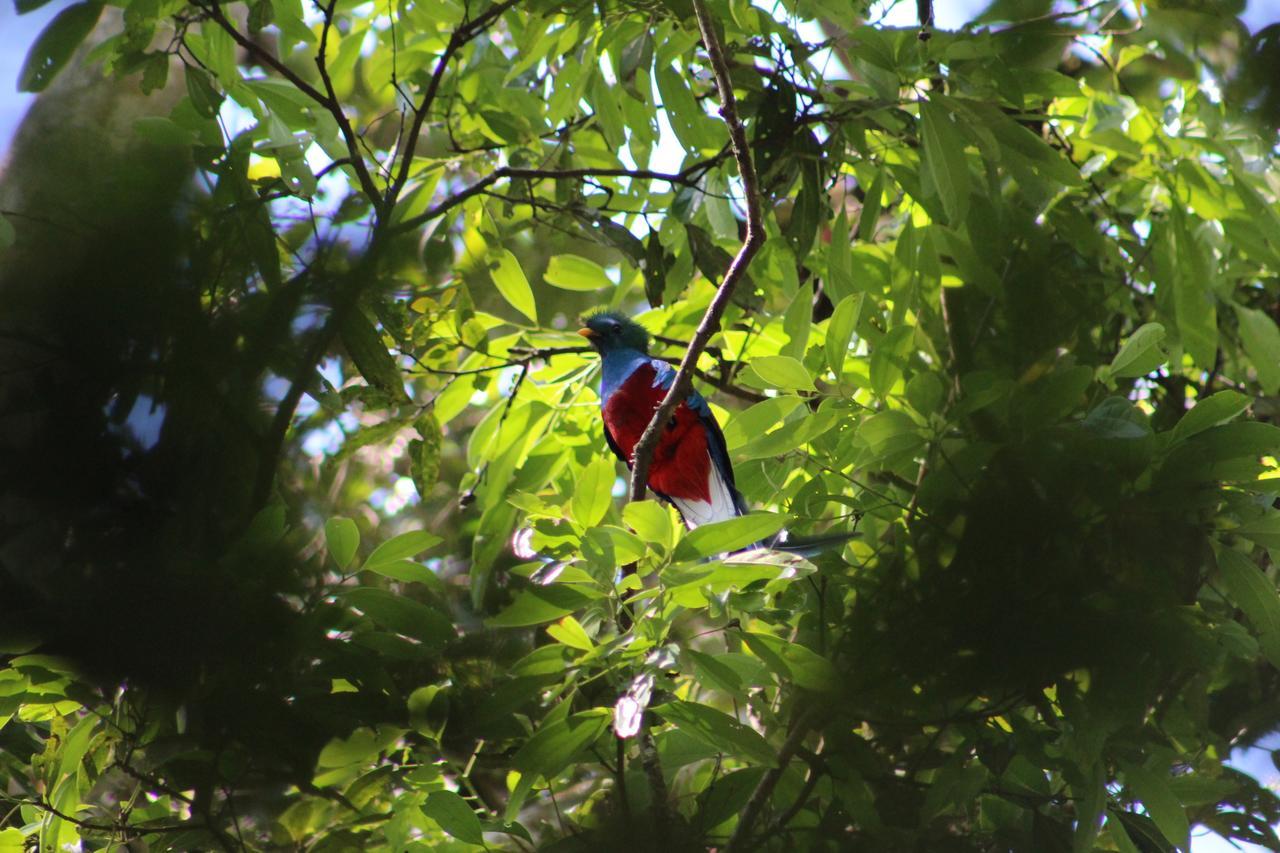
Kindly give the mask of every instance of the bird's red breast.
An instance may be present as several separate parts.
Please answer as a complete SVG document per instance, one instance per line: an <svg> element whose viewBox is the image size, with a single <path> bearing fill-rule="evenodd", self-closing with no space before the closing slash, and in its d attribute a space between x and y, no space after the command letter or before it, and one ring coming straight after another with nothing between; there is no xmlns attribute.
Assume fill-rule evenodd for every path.
<svg viewBox="0 0 1280 853"><path fill-rule="evenodd" d="M711 460L705 426L697 414L683 401L676 409L673 419L664 427L654 454L648 478L649 487L672 498L707 502L711 501L709 481ZM603 419L614 440L629 460L633 456L635 446L668 390L654 383L656 372L652 365L642 364L609 397L603 407Z"/></svg>

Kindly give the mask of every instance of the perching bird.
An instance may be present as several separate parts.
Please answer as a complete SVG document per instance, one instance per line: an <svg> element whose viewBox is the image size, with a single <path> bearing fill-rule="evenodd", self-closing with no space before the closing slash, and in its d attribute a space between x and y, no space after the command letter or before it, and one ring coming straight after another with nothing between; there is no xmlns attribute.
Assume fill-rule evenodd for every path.
<svg viewBox="0 0 1280 853"><path fill-rule="evenodd" d="M724 436L704 397L692 390L662 431L648 473L648 487L662 499L674 505L689 528L746 514L746 504L736 488ZM603 311L587 318L579 331L602 356L601 397L605 436L611 450L631 468L634 448L675 379L675 371L668 363L648 356L649 335L640 325L621 314Z"/></svg>

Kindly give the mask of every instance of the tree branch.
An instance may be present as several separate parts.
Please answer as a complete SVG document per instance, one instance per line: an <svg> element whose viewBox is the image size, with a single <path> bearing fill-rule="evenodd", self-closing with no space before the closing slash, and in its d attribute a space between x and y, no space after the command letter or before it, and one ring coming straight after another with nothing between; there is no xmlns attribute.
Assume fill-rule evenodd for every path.
<svg viewBox="0 0 1280 853"><path fill-rule="evenodd" d="M821 711L812 705L796 717L791 730L778 753L777 766L769 770L761 779L747 804L742 810L738 823L724 849L725 853L746 849L752 828L789 763L811 730Z"/></svg>
<svg viewBox="0 0 1280 853"><path fill-rule="evenodd" d="M213 0L209 5L203 7L214 22L230 35L232 39L257 61L275 71L305 95L330 111L337 109L337 102L329 98L303 79L295 72L261 46L240 32L221 10L217 0Z"/></svg>
<svg viewBox="0 0 1280 853"><path fill-rule="evenodd" d="M697 181L693 176L709 169L721 160L721 154L690 166L677 173L669 173L643 169L601 168L545 169L506 167L497 168L473 184L451 195L427 211L397 224L389 229L390 234L397 234L415 229L440 216L469 199L484 192L496 183L509 179L525 179L529 180L601 177L615 177L642 180L651 180L696 187Z"/></svg>
<svg viewBox="0 0 1280 853"><path fill-rule="evenodd" d="M764 241L759 187L744 128L739 118L726 58L704 0L692 1L722 103L719 112L727 127L733 154L743 183L747 220L743 244L731 263L697 329L670 388L636 445L633 453L630 500L644 499L652 457L661 429L692 388L692 377L697 361L710 339L718 330L721 317L746 269Z"/></svg>
<svg viewBox="0 0 1280 853"><path fill-rule="evenodd" d="M329 34L334 22L334 16L337 0L330 0L329 5L323 9L324 19L319 46L315 58L316 65L328 97L320 102L326 105L338 126L348 151L350 161L362 190L376 208L381 198L359 148L359 141L338 99L327 68L327 45ZM382 211L376 210L378 217L382 219Z"/></svg>
<svg viewBox="0 0 1280 853"><path fill-rule="evenodd" d="M517 4L520 0L503 0L472 21L463 23L452 34L437 62L422 98L414 112L413 121L398 156L400 160L398 170L381 203L387 213L392 209L409 178L413 158L422 128L436 99L447 68L457 51L473 39L498 17Z"/></svg>

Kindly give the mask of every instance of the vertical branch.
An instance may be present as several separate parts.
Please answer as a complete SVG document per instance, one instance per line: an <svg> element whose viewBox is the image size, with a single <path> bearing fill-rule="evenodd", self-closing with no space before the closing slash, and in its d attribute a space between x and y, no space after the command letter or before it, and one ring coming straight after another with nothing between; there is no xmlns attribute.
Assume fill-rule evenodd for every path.
<svg viewBox="0 0 1280 853"><path fill-rule="evenodd" d="M739 118L726 58L704 0L692 1L721 102L719 113L727 126L731 148L743 185L747 219L743 244L731 263L701 321L677 371L675 379L634 449L629 499L643 500L653 454L661 429L692 388L692 377L699 357L719 327L720 320L738 283L764 240L759 187L744 128Z"/></svg>
<svg viewBox="0 0 1280 853"><path fill-rule="evenodd" d="M338 125L362 191L376 208L380 197L376 186L360 151L359 143L353 128L342 107L328 72L327 61L327 46L330 31L333 27L337 0L331 0L323 10L324 22L322 26L320 42L315 58L315 62L327 97L327 107Z"/></svg>
<svg viewBox="0 0 1280 853"><path fill-rule="evenodd" d="M739 118L726 58L704 0L692 1L721 102L719 113L727 126L731 149L743 183L747 219L744 240L708 307L682 360L670 389L653 415L634 450L630 486L630 500L643 500L653 453L662 427L690 391L697 360L719 327L720 320L737 284L744 276L748 265L764 241L759 187L744 128ZM640 759L652 789L655 838L665 844L671 836L673 819L658 754L647 725L640 733Z"/></svg>
<svg viewBox="0 0 1280 853"><path fill-rule="evenodd" d="M464 22L452 33L446 46L439 57L419 104L414 110L413 119L409 130L393 159L399 158L398 170L382 202L388 214L394 206L409 179L414 154L424 124L438 95L440 87L449 64L460 49L476 37L505 12L518 4L521 0L502 0L473 20Z"/></svg>
<svg viewBox="0 0 1280 853"><path fill-rule="evenodd" d="M738 823L723 850L727 853L748 849L751 830L790 762L802 745L805 738L823 713L817 708L812 706L796 715L789 734L779 751L777 766L767 771L755 788L750 799L740 814Z"/></svg>

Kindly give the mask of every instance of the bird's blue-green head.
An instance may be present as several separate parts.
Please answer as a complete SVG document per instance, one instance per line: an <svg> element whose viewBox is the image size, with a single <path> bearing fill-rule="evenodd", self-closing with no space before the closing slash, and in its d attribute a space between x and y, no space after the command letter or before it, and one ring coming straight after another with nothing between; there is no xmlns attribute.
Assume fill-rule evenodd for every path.
<svg viewBox="0 0 1280 853"><path fill-rule="evenodd" d="M593 348L603 355L613 351L634 350L644 354L648 354L649 334L643 327L621 313L609 311L602 311L583 318L583 326L578 333L587 338Z"/></svg>

